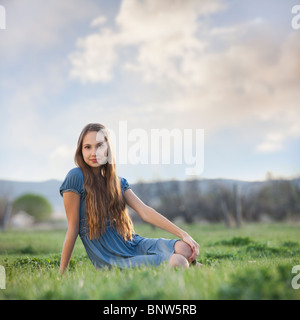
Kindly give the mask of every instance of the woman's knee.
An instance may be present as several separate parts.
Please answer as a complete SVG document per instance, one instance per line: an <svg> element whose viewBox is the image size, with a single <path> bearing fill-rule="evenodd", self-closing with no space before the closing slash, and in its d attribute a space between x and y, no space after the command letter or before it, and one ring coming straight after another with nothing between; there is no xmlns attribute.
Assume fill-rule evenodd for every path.
<svg viewBox="0 0 300 320"><path fill-rule="evenodd" d="M184 256L187 260L191 257L193 252L190 246L186 243L182 241L177 241L175 244L174 249L175 253Z"/></svg>
<svg viewBox="0 0 300 320"><path fill-rule="evenodd" d="M175 254L177 253L173 254L172 255L169 260L169 266L174 267L178 267L185 268L183 269L189 268L189 264L187 259L182 255L180 254Z"/></svg>

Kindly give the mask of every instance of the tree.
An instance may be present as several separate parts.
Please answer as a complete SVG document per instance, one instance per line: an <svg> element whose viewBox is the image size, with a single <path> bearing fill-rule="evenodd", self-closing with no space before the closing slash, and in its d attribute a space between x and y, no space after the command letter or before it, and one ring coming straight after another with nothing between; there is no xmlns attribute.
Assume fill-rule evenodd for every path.
<svg viewBox="0 0 300 320"><path fill-rule="evenodd" d="M0 197L0 227L2 231L4 231L8 220L10 215L10 211L11 205L7 197Z"/></svg>
<svg viewBox="0 0 300 320"><path fill-rule="evenodd" d="M183 202L185 210L182 213L184 219L186 223L193 223L200 214L199 212L199 208L201 204L200 198L199 181L195 179L193 180L187 180L185 183Z"/></svg>
<svg viewBox="0 0 300 320"><path fill-rule="evenodd" d="M261 213L266 213L276 220L278 221L283 220L295 215L299 212L300 204L300 198L297 192L296 188L290 181L284 180L272 180L265 186L260 190L257 196L257 202L258 206L257 211Z"/></svg>
<svg viewBox="0 0 300 320"><path fill-rule="evenodd" d="M14 214L20 211L24 211L35 218L36 221L39 222L47 219L50 217L53 210L51 204L49 203L47 199L40 195L27 193L23 195L15 200L12 205L12 210L13 214Z"/></svg>
<svg viewBox="0 0 300 320"><path fill-rule="evenodd" d="M158 206L157 204L156 209L169 219L171 221L178 217L182 215L184 211L184 208L182 200L182 196L180 191L179 182L175 180L171 180L173 181L168 182L168 189L165 184L161 183L156 183L155 187L160 200Z"/></svg>

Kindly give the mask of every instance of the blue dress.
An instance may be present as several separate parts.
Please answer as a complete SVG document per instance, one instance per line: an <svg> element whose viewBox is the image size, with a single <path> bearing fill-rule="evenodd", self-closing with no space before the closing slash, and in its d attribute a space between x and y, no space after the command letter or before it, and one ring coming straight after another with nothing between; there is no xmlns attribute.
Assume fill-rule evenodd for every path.
<svg viewBox="0 0 300 320"><path fill-rule="evenodd" d="M125 240L108 221L104 233L97 239L91 239L86 235L85 216L85 198L86 192L84 188L84 176L80 168L76 167L69 171L59 190L61 195L65 192L74 192L80 196L80 212L79 235L86 250L87 254L95 268L99 268L116 266L120 268L139 267L142 265L158 266L165 261L168 261L170 257L174 252L175 239L166 239L162 238L156 239L143 238L137 234L132 234L132 241ZM131 188L126 179L119 177L122 191L122 195L127 189Z"/></svg>

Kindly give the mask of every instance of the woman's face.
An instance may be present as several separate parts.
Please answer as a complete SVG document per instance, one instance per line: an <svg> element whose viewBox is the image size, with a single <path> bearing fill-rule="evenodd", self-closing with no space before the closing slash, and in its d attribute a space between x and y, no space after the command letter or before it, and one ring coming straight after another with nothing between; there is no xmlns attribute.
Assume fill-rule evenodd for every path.
<svg viewBox="0 0 300 320"><path fill-rule="evenodd" d="M82 152L83 158L86 164L88 164L90 167L95 168L99 167L107 162L107 157L108 145L106 141L105 140L104 134L100 131L98 132L94 131L90 131L84 136L82 146Z"/></svg>

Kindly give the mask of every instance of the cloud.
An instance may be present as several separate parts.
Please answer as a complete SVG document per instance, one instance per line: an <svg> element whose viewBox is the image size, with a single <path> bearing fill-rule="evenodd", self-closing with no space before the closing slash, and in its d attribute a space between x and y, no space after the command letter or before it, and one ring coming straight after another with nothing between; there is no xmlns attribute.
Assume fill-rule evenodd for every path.
<svg viewBox="0 0 300 320"><path fill-rule="evenodd" d="M91 22L90 26L91 24L91 27L101 26L102 24L106 23L107 19L105 16L100 16L96 18Z"/></svg>
<svg viewBox="0 0 300 320"><path fill-rule="evenodd" d="M117 31L104 27L98 32L78 40L76 51L69 56L72 65L71 74L72 78L77 79L84 83L107 82L113 80L113 70L119 61L120 51L125 47L137 48L137 54L122 63L126 69L141 72L145 80L157 81L159 77L177 77L178 82L181 76L177 71L177 60L188 56L195 51L203 50L204 45L196 36L198 25L197 19L202 15L206 15L218 11L222 6L219 0L210 1L206 0L200 1L190 0L170 1L147 0L142 2L137 0L124 0L122 4L118 15L115 20ZM101 23L104 19L100 17Z"/></svg>
<svg viewBox="0 0 300 320"><path fill-rule="evenodd" d="M66 159L64 158L71 159L74 154L74 148L70 148L70 146L66 145L58 145L53 152L49 155L50 159L62 158Z"/></svg>
<svg viewBox="0 0 300 320"><path fill-rule="evenodd" d="M117 42L114 34L108 29L102 30L101 35L97 34L93 34L77 41L77 46L80 50L70 55L70 61L72 65L72 69L70 74L73 79L79 78L82 83L87 83L108 82L113 79L112 69L117 61L117 55L114 47Z"/></svg>
<svg viewBox="0 0 300 320"><path fill-rule="evenodd" d="M283 147L283 143L284 137L282 134L278 133L269 133L266 138L264 142L263 142L257 146L257 151L264 153L270 153L275 152L282 149Z"/></svg>

